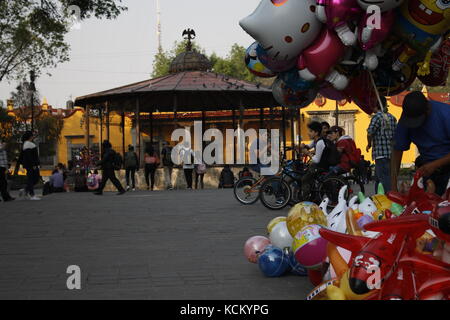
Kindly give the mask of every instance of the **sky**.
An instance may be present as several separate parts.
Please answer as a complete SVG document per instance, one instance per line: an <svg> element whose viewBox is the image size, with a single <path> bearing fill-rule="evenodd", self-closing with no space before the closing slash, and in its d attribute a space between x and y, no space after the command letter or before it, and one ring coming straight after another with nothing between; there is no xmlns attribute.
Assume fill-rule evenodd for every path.
<svg viewBox="0 0 450 320"><path fill-rule="evenodd" d="M67 100L73 100L77 97L147 79L152 71L153 58L157 51L157 29L156 0L124 0L123 3L128 7L128 11L124 12L115 20L100 20L92 19L82 22L79 30L71 30L66 39L71 48L70 61L59 65L55 68L46 70L51 76L43 74L36 82L36 87L54 108L65 108ZM252 13L261 0L190 0L160 0L162 33L162 45L164 50L172 49L174 42L182 40L182 31L187 28L195 29L197 36L196 42L210 54L214 52L221 56L225 57L234 43L247 47L253 43L252 38L242 30L238 24L239 20ZM18 83L2 81L0 85L0 100L6 101Z"/></svg>

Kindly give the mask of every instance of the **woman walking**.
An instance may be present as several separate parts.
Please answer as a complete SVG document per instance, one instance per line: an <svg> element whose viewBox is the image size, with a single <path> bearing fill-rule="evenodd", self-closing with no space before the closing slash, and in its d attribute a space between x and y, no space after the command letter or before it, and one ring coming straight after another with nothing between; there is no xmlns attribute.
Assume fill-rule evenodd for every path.
<svg viewBox="0 0 450 320"><path fill-rule="evenodd" d="M19 161L26 170L27 172L27 185L25 189L25 196L28 196L28 200L41 200L41 198L37 197L34 192L34 187L38 182L40 178L40 170L39 168L40 164L37 146L33 143L34 135L31 131L26 131L22 137L23 149Z"/></svg>
<svg viewBox="0 0 450 320"><path fill-rule="evenodd" d="M158 156L153 147L149 147L144 156L145 168L145 180L147 184L147 190L154 190L155 178L155 174L156 170L159 165L160 161Z"/></svg>

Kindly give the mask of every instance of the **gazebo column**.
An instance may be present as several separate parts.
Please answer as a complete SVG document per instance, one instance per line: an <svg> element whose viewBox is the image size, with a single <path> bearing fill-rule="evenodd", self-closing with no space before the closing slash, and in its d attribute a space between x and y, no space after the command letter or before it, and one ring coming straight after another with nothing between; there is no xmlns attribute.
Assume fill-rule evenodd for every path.
<svg viewBox="0 0 450 320"><path fill-rule="evenodd" d="M125 155L126 150L125 147L125 112L124 107L122 107L121 114L121 121L122 139L122 153L124 157Z"/></svg>
<svg viewBox="0 0 450 320"><path fill-rule="evenodd" d="M149 119L150 123L149 123L150 125L150 145L153 146L153 136L154 138L153 131L153 106L151 107L150 116L150 121Z"/></svg>
<svg viewBox="0 0 450 320"><path fill-rule="evenodd" d="M238 143L242 142L241 141L241 131L240 129L244 130L244 122L243 124L244 118L244 111L245 109L243 105L242 100L240 100L239 107L239 112L238 133ZM245 164L247 163L246 160L246 148L244 148L244 158L243 160ZM245 145L245 141L244 142L244 147ZM240 145L239 148L240 150ZM245 139L245 135L244 138Z"/></svg>
<svg viewBox="0 0 450 320"><path fill-rule="evenodd" d="M90 111L90 107L91 106L87 105L85 107L85 144L87 149L89 150L90 148L90 115L89 117Z"/></svg>
<svg viewBox="0 0 450 320"><path fill-rule="evenodd" d="M281 126L282 130L283 146L283 153L285 157L286 155L286 119L285 108L283 105L282 110L282 121Z"/></svg>
<svg viewBox="0 0 450 320"><path fill-rule="evenodd" d="M206 113L203 109L202 111L202 152L203 152L205 145L205 141L203 139L205 131L206 123Z"/></svg>
<svg viewBox="0 0 450 320"><path fill-rule="evenodd" d="M137 151L139 163L139 167L140 167L141 161L141 127L140 108L140 104L139 97L136 97L136 107L135 111L136 131L136 137Z"/></svg>
<svg viewBox="0 0 450 320"><path fill-rule="evenodd" d="M102 151L103 135L103 109L101 106L99 109L100 125L99 142L99 149L100 155L102 155L103 149Z"/></svg>
<svg viewBox="0 0 450 320"><path fill-rule="evenodd" d="M297 115L298 119L297 118L298 131L299 141L299 145L301 145L302 141L302 116L300 107L297 111Z"/></svg>
<svg viewBox="0 0 450 320"><path fill-rule="evenodd" d="M177 120L178 122L177 115L177 106L178 102L177 100L177 96L178 95L174 94L173 106L174 120L174 126L176 130L177 128Z"/></svg>
<svg viewBox="0 0 450 320"><path fill-rule="evenodd" d="M110 103L106 102L106 127L107 133L106 131L107 140L110 141L110 111L109 104Z"/></svg>

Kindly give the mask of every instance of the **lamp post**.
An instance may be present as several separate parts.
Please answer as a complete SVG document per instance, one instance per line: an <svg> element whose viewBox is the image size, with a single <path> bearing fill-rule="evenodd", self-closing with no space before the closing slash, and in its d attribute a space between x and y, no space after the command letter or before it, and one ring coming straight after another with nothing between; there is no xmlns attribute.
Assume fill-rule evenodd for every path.
<svg viewBox="0 0 450 320"><path fill-rule="evenodd" d="M34 92L36 91L35 84L35 78L36 78L34 70L31 70L30 73L30 83L29 87L31 99L31 131L34 132Z"/></svg>

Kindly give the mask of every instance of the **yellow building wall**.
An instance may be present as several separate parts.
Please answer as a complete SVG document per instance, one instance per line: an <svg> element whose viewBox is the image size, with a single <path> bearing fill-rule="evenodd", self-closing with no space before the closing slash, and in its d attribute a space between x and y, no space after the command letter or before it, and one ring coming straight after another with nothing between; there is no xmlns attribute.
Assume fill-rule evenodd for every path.
<svg viewBox="0 0 450 320"><path fill-rule="evenodd" d="M58 161L64 164L68 163L70 151L70 144L75 145L85 145L86 141L85 138L86 130L84 112L82 109L78 109L70 116L64 119L64 123L57 149L58 150L57 155ZM122 153L122 139L121 120L121 116L111 112L110 129L110 141L116 151ZM100 122L98 118L90 118L90 128L91 144L101 144L100 135ZM132 134L131 136L132 120L125 116L125 151L127 151L128 145L132 144ZM102 135L103 140L107 139L107 133L106 124L104 120L103 125L103 131ZM74 138L68 139L72 136L80 136L80 138Z"/></svg>
<svg viewBox="0 0 450 320"><path fill-rule="evenodd" d="M360 148L366 160L370 160L374 161L376 159L372 159L372 151L366 152L367 140L367 129L370 124L371 117L360 109L355 103L348 103L343 106L339 106L339 111L345 111L358 110L355 115L354 132L354 136L353 138L358 148ZM308 107L301 109L301 113L305 116L302 125L301 135L304 141L302 142L309 142L307 131L307 123L313 118L306 112L323 111L335 111L336 107L336 104L334 100L326 99L326 104L320 107L314 103L310 104ZM403 153L402 164L406 166L413 164L418 155L416 146L412 144L410 150ZM398 120L400 117L402 112L402 108L388 102L389 106L388 111ZM335 125L335 122L330 122L331 126ZM288 141L290 140L290 136L288 136Z"/></svg>

